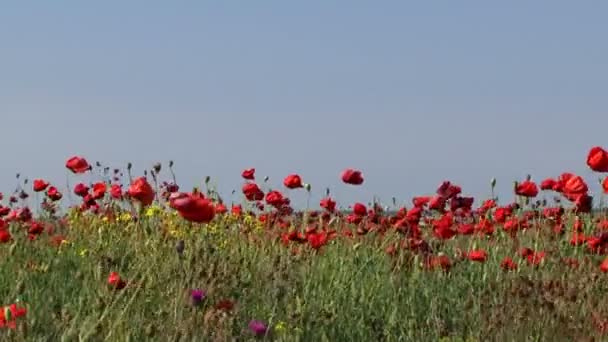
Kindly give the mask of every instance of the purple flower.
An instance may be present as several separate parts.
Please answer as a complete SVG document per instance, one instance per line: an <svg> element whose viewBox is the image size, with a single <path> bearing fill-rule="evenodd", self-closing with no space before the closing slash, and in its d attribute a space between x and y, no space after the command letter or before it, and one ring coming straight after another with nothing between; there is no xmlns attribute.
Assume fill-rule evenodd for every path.
<svg viewBox="0 0 608 342"><path fill-rule="evenodd" d="M256 320L251 320L249 324L249 328L253 334L259 337L263 336L267 333L267 328L266 324L262 321Z"/></svg>
<svg viewBox="0 0 608 342"><path fill-rule="evenodd" d="M206 292L204 290L198 289L195 289L191 290L191 297L193 306L200 306L202 302L206 296Z"/></svg>

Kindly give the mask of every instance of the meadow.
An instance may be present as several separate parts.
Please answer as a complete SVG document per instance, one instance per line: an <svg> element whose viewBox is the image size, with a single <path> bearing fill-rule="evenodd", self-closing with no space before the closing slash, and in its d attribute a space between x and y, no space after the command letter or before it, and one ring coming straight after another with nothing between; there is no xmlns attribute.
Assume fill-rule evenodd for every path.
<svg viewBox="0 0 608 342"><path fill-rule="evenodd" d="M608 213L598 205L603 194L591 194L586 179L568 172L536 182L529 177L514 183L514 203L498 203L495 198L477 199L465 196L458 185L445 180L427 196L414 196L407 206L384 206L377 203L352 203L342 212L328 191L315 210L294 210L287 195L291 191L312 191L298 174L287 175L280 185L256 178L255 169L242 170L242 203L225 203L213 187L183 190L176 184L172 163L154 165L141 176L131 175L131 166L114 170L75 155L64 164L71 174L91 174L92 183L72 184L68 190L80 201L65 211L61 204L65 199L61 190L41 178L30 180L21 177L15 193L0 195L0 339L10 341L246 341L250 340L289 341L589 341L608 339ZM602 191L608 194L608 151L594 146L585 160L589 168L603 178ZM360 170L346 169L335 180L350 188L364 185L364 175ZM542 191L556 198L551 201L538 200Z"/></svg>

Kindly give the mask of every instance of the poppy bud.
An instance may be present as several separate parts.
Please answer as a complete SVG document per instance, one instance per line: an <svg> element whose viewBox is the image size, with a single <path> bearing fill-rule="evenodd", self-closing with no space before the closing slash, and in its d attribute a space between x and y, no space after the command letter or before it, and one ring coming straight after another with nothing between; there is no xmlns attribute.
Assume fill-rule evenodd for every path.
<svg viewBox="0 0 608 342"><path fill-rule="evenodd" d="M496 185L496 178L492 178L490 184L491 182L491 186L493 189Z"/></svg>
<svg viewBox="0 0 608 342"><path fill-rule="evenodd" d="M307 192L310 192L311 190L311 185L308 183L307 183L303 185L305 186L304 187Z"/></svg>
<svg viewBox="0 0 608 342"><path fill-rule="evenodd" d="M129 170L129 172L132 168L132 163L130 162L128 162L127 166L127 170Z"/></svg>
<svg viewBox="0 0 608 342"><path fill-rule="evenodd" d="M159 163L154 164L153 168L154 170L157 174L161 172L162 167L161 163L157 162Z"/></svg>

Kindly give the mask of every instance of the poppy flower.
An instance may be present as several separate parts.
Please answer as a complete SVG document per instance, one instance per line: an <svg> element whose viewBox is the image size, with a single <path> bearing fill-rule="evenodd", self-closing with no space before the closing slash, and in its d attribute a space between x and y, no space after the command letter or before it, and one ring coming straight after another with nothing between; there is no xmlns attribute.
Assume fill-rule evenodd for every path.
<svg viewBox="0 0 608 342"><path fill-rule="evenodd" d="M603 189L604 193L608 193L608 175L604 180L602 184Z"/></svg>
<svg viewBox="0 0 608 342"><path fill-rule="evenodd" d="M219 301L215 306L215 307L217 310L221 310L227 312L231 311L234 307L234 305L235 305L233 301L226 299Z"/></svg>
<svg viewBox="0 0 608 342"><path fill-rule="evenodd" d="M282 194L278 191L274 190L267 193L265 199L266 203L275 207L281 207L284 203L284 198Z"/></svg>
<svg viewBox="0 0 608 342"><path fill-rule="evenodd" d="M484 250L471 250L473 251L469 251L466 255L466 258L472 261L481 262L483 262L482 263L486 261L488 256L487 252Z"/></svg>
<svg viewBox="0 0 608 342"><path fill-rule="evenodd" d="M76 156L75 156L71 158L66 162L66 168L67 168L74 173L77 174L85 173L87 171L91 170L92 168L84 158Z"/></svg>
<svg viewBox="0 0 608 342"><path fill-rule="evenodd" d="M587 159L587 164L593 171L600 172L608 172L608 152L602 148L597 146L590 149Z"/></svg>
<svg viewBox="0 0 608 342"><path fill-rule="evenodd" d="M551 178L547 178L541 182L540 187L541 190L553 190L557 182L553 179Z"/></svg>
<svg viewBox="0 0 608 342"><path fill-rule="evenodd" d="M0 243L7 243L11 241L12 239L10 232L4 229L0 229Z"/></svg>
<svg viewBox="0 0 608 342"><path fill-rule="evenodd" d="M361 185L364 181L361 171L353 169L347 169L342 172L341 177L342 181L347 184L356 185Z"/></svg>
<svg viewBox="0 0 608 342"><path fill-rule="evenodd" d="M118 273L119 272L111 272L108 278L107 282L110 287L117 290L123 289L126 285L126 282L122 279Z"/></svg>
<svg viewBox="0 0 608 342"><path fill-rule="evenodd" d="M290 174L285 178L283 183L285 187L289 188L290 189L302 188L303 187L302 180L300 176L296 174Z"/></svg>
<svg viewBox="0 0 608 342"><path fill-rule="evenodd" d="M175 193L170 196L170 205L173 209L177 210L180 216L189 221L199 223L208 223L215 217L215 207L212 201L206 198L199 192L187 194L185 193Z"/></svg>
<svg viewBox="0 0 608 342"><path fill-rule="evenodd" d="M608 271L608 257L601 262L600 266L600 270L605 273L607 273Z"/></svg>
<svg viewBox="0 0 608 342"><path fill-rule="evenodd" d="M85 198L84 197L88 194L89 190L89 187L86 185L82 183L77 183L74 188L74 192L77 196Z"/></svg>
<svg viewBox="0 0 608 342"><path fill-rule="evenodd" d="M353 213L358 216L366 216L367 214L367 209L365 205L361 203L355 203L353 206Z"/></svg>
<svg viewBox="0 0 608 342"><path fill-rule="evenodd" d="M53 201L57 201L61 199L62 197L61 191L60 193L57 188L53 186L52 186L50 187L49 187L46 193L49 199L50 199Z"/></svg>
<svg viewBox="0 0 608 342"><path fill-rule="evenodd" d="M264 199L264 194L256 183L245 183L242 188L242 191L248 201L260 201Z"/></svg>
<svg viewBox="0 0 608 342"><path fill-rule="evenodd" d="M500 265L501 268L506 271L516 270L518 266L517 265L510 257L505 257L502 261Z"/></svg>
<svg viewBox="0 0 608 342"><path fill-rule="evenodd" d="M41 192L45 190L49 185L49 183L41 179L35 179L33 182L33 190L36 192Z"/></svg>
<svg viewBox="0 0 608 342"><path fill-rule="evenodd" d="M122 190L121 185L117 184L113 184L110 189L110 193L111 197L117 200L123 199L122 198Z"/></svg>
<svg viewBox="0 0 608 342"><path fill-rule="evenodd" d="M133 198L140 202L144 206L149 206L154 200L155 196L155 192L145 177L140 177L136 179L131 185L128 190L128 195Z"/></svg>
<svg viewBox="0 0 608 342"><path fill-rule="evenodd" d="M6 327L10 329L16 329L17 319L26 315L27 311L25 308L18 307L16 304L12 304L7 307L0 307L0 328Z"/></svg>
<svg viewBox="0 0 608 342"><path fill-rule="evenodd" d="M323 232L319 232L321 233L314 233L308 234L307 239L311 247L316 250L320 249L322 246L326 245L328 241L328 237L327 233Z"/></svg>
<svg viewBox="0 0 608 342"><path fill-rule="evenodd" d="M106 192L107 188L106 184L103 182L98 182L93 185L92 193L92 197L97 200L103 198Z"/></svg>
<svg viewBox="0 0 608 342"><path fill-rule="evenodd" d="M224 214L228 211L226 206L222 203L218 203L215 207L215 213L218 214Z"/></svg>
<svg viewBox="0 0 608 342"><path fill-rule="evenodd" d="M267 327L266 323L263 322L259 320L251 320L248 326L250 330L255 336L260 337L266 335L268 327Z"/></svg>
<svg viewBox="0 0 608 342"><path fill-rule="evenodd" d="M336 207L336 202L329 197L327 197L320 200L320 207L328 211L329 212L334 212Z"/></svg>
<svg viewBox="0 0 608 342"><path fill-rule="evenodd" d="M524 182L517 184L516 189L516 191L515 191L517 195L530 198L535 197L538 195L538 189L535 183L531 181L524 181Z"/></svg>
<svg viewBox="0 0 608 342"><path fill-rule="evenodd" d="M242 171L242 177L247 180L254 180L255 178L255 168L249 168L251 169L246 169Z"/></svg>

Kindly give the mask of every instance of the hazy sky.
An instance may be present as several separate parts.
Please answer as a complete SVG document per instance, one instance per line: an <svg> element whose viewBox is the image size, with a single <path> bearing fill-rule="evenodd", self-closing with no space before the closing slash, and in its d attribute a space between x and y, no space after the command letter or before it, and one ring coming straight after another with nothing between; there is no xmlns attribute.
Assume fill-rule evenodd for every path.
<svg viewBox="0 0 608 342"><path fill-rule="evenodd" d="M499 193L510 198L512 182L531 173L536 181L568 170L581 174L597 190L597 176L587 170L584 158L592 145L608 145L608 2L594 1L230 1L87 1L4 1L0 7L0 128L1 134L0 191L10 192L14 187L14 174L19 171L31 178L44 177L63 186L65 182L65 160L74 153L118 167L132 160L138 173L156 161L175 160L179 183L190 186L210 174L224 195L241 186L240 170L256 166L260 179L267 174L278 187L286 174L296 172L313 185L316 200L329 185L342 203L370 199L374 194L389 202L392 196L408 201L412 196L433 192L441 181L448 178L463 186L465 194L488 196L490 177L497 177ZM344 167L361 168L367 181L360 188L342 185L338 176ZM303 203L304 194L293 194L296 203Z"/></svg>

